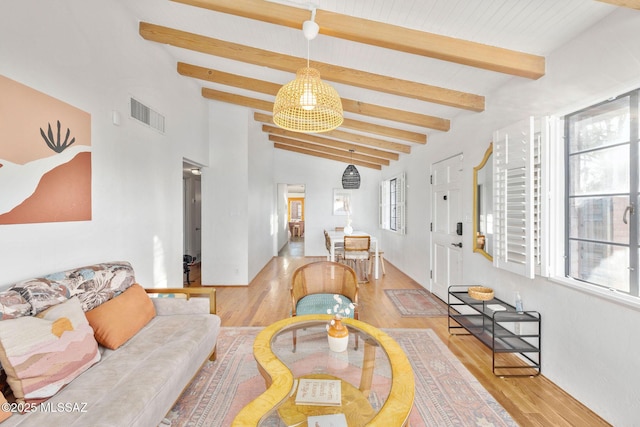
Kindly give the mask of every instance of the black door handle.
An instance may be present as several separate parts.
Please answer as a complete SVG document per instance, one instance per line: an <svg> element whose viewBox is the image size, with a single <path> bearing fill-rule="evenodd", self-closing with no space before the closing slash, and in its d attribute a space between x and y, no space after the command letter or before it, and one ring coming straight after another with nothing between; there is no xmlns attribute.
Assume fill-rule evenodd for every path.
<svg viewBox="0 0 640 427"><path fill-rule="evenodd" d="M462 242L458 243L452 243L451 245L461 248L462 248Z"/></svg>

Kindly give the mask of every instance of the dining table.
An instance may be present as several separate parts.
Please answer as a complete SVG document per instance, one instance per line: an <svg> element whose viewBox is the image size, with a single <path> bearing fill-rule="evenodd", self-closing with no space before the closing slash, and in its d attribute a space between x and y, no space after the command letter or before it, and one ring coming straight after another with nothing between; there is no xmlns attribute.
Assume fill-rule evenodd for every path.
<svg viewBox="0 0 640 427"><path fill-rule="evenodd" d="M379 278L379 261L378 242L376 237L364 231L356 230L348 235L355 236L370 236L370 244L373 246L375 254L374 257L374 278L377 279ZM336 243L340 243L344 242L344 236L347 234L343 231L327 231L330 243L330 248L329 261L335 261L335 251Z"/></svg>

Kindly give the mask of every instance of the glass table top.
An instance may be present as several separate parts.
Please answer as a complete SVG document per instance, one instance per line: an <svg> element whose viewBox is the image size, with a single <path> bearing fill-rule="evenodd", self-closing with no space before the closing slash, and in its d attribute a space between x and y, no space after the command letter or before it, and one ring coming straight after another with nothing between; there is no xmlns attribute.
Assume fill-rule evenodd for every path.
<svg viewBox="0 0 640 427"><path fill-rule="evenodd" d="M307 417L331 414L344 414L349 426L379 425L384 426L393 425L402 426L406 421L413 404L414 390L414 381L412 369L404 353L397 343L386 333L366 323L351 319L342 319L349 330L349 344L345 352L333 352L329 348L326 326L333 316L327 315L308 315L284 319L264 329L257 337L254 344L254 355L260 372L265 380L266 391L241 411L234 421L234 425L256 425L274 427L307 426ZM295 399L298 383L300 378L340 380L342 399L340 406L308 405L295 404ZM294 333L296 337L296 350L293 345Z"/></svg>

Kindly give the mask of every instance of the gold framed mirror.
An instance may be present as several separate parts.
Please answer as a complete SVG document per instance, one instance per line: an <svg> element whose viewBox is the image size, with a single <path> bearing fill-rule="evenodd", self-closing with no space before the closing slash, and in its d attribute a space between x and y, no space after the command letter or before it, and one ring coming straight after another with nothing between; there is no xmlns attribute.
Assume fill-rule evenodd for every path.
<svg viewBox="0 0 640 427"><path fill-rule="evenodd" d="M490 143L481 162L473 169L473 251L481 254L491 261L493 261L493 178L493 164L492 157L494 144Z"/></svg>

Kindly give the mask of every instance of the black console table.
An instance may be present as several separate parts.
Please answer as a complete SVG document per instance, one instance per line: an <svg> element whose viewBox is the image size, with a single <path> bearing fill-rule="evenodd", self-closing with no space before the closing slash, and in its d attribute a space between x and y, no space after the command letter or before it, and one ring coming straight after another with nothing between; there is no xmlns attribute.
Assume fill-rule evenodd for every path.
<svg viewBox="0 0 640 427"><path fill-rule="evenodd" d="M497 298L486 301L477 300L469 296L467 291L470 286L454 285L448 288L448 325L449 333L453 335L469 334L473 335L492 350L492 370L495 375L502 376L535 376L540 374L541 367L540 336L541 315L535 311L516 312L514 307ZM501 354L514 353L514 358L501 357ZM467 332L460 333L463 330Z"/></svg>

